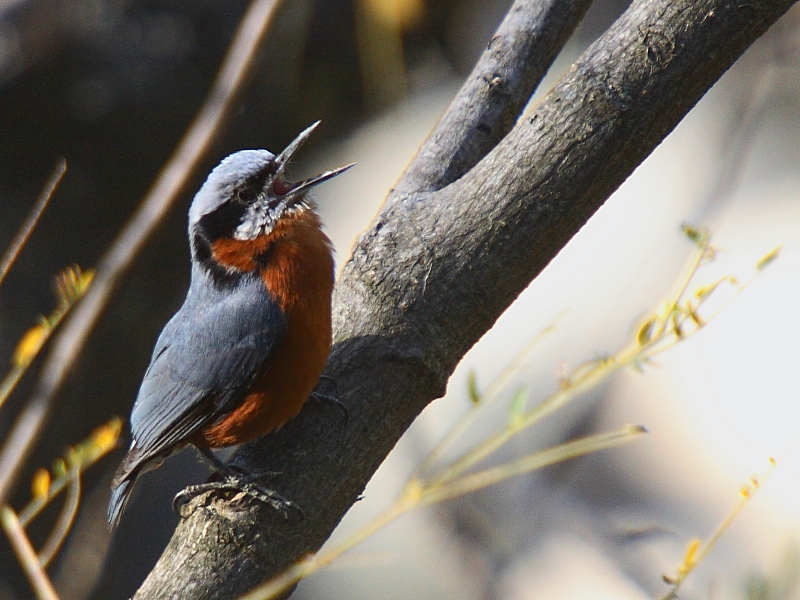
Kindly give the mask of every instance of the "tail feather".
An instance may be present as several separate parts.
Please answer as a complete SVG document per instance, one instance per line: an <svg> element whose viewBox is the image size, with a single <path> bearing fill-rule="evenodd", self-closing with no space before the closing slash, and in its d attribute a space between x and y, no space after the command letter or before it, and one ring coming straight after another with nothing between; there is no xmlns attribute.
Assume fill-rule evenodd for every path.
<svg viewBox="0 0 800 600"><path fill-rule="evenodd" d="M110 529L114 529L119 523L121 517L124 511L138 476L138 472L133 472L125 479L116 483L116 487L112 488L112 493L108 511L108 522Z"/></svg>

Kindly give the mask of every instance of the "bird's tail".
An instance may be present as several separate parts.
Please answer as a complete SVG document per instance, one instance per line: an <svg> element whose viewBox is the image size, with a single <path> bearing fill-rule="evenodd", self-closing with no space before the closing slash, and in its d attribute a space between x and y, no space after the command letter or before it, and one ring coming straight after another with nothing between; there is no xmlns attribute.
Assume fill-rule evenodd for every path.
<svg viewBox="0 0 800 600"><path fill-rule="evenodd" d="M121 481L112 489L112 493L108 511L108 522L110 529L114 529L118 524L127 504L134 485L139 474L137 470Z"/></svg>

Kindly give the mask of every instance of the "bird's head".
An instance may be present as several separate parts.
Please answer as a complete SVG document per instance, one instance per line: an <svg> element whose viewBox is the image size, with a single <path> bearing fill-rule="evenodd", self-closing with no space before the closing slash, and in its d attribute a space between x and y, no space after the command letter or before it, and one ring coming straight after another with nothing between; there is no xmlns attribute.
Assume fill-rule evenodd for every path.
<svg viewBox="0 0 800 600"><path fill-rule="evenodd" d="M353 164L346 165L298 182L290 182L285 179L284 172L289 161L317 126L317 122L298 135L280 155L276 156L266 150L243 150L226 157L211 173L194 199L189 212L189 233L193 257L201 263L211 259L213 245L220 241L249 243L269 235L281 220L312 209L313 204L306 194L313 187L349 169Z"/></svg>

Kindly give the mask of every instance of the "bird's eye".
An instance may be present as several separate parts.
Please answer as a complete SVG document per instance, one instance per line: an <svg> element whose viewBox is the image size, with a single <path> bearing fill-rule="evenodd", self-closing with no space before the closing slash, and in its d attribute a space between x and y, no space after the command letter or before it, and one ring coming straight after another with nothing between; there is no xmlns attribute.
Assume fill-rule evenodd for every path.
<svg viewBox="0 0 800 600"><path fill-rule="evenodd" d="M244 188L237 191L236 196L237 201L243 204L247 204L251 203L254 199L256 195L252 189L248 188Z"/></svg>

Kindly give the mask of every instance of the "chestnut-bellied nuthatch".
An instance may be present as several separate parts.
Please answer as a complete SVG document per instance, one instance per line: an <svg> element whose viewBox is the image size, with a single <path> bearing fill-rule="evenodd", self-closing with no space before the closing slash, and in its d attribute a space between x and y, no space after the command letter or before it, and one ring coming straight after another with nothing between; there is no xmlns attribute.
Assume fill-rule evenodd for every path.
<svg viewBox="0 0 800 600"><path fill-rule="evenodd" d="M212 488L235 488L268 502L275 496L254 483L252 478L229 467L213 455L211 449L240 444L278 428L298 413L316 385L331 348L331 296L334 280L332 244L323 231L308 190L352 167L347 165L293 184L283 177L288 162L319 123L302 132L278 157L265 150L244 150L228 156L212 172L195 197L189 211L189 235L191 250L191 283L184 304L161 331L131 414L132 443L114 478L108 516L111 527L117 525L138 477L190 443L225 475L221 481L191 487L193 493Z"/></svg>

